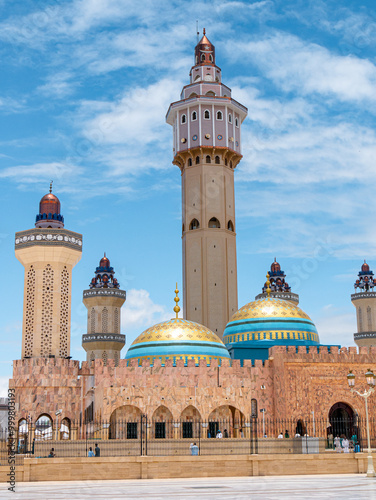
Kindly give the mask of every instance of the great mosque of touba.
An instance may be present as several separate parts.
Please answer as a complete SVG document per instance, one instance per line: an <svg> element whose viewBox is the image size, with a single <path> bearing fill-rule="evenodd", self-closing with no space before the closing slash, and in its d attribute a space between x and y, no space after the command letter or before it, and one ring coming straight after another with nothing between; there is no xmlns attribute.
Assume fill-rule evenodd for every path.
<svg viewBox="0 0 376 500"><path fill-rule="evenodd" d="M173 130L173 164L180 168L182 187L183 318L180 313L178 288L171 296L171 319L148 328L139 335L124 355L125 335L121 333L121 312L126 296L106 255L101 259L88 288L83 291L83 301L87 311L87 331L81 338L87 361L81 362L70 358L71 275L82 254L82 235L66 229L58 197L51 191L41 199L34 228L15 233L15 255L24 267L24 297L21 359L14 361L10 388L14 389L18 422L48 418L53 422L55 412L59 411L67 429L71 422L90 416L99 421L112 421L117 418L135 419L145 414L150 422L175 421L205 421L228 418L230 436L237 437L243 421L263 409L269 417L304 419L313 412L319 418L331 420L333 415L364 416L363 402L353 397L347 386L346 377L349 370L361 377L369 369L375 369L376 343L376 281L367 263L363 264L355 283L355 292L351 297L357 316L356 348L321 344L314 322L299 306L299 296L292 292L279 263L275 260L266 274L266 282L255 299L239 308L237 293L236 235L234 172L241 159L241 127L248 110L232 97L231 89L222 83L221 69L216 65L215 48L204 32L196 47L188 84L183 87L179 100L170 105L165 119ZM376 410L372 397L369 403L371 412ZM218 196L211 196L214 183ZM197 192L206 202L200 203Z"/></svg>

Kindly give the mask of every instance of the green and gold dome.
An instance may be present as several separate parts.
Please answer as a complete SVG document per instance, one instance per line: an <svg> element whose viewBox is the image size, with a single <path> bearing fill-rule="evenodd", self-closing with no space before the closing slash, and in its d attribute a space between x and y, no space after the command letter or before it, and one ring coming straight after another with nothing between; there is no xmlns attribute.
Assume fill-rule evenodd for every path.
<svg viewBox="0 0 376 500"><path fill-rule="evenodd" d="M218 360L219 364L223 359L229 359L230 356L224 344L216 334L206 327L200 324L177 317L180 310L178 305L179 299L177 295L179 291L176 289L175 305L174 310L176 314L176 318L157 324L149 328L142 333L134 340L126 354L125 359L137 359L140 365L144 359L153 364L155 359L160 359L163 365L166 360L172 360L174 365L178 359L183 359L185 364L193 359L197 365L201 359L205 359L206 363L210 364L211 360Z"/></svg>

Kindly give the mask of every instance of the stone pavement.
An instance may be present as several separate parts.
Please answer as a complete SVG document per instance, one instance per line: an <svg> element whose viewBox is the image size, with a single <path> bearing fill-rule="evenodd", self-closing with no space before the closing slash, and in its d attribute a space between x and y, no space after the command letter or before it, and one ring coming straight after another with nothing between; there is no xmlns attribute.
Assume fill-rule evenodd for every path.
<svg viewBox="0 0 376 500"><path fill-rule="evenodd" d="M237 478L196 478L184 479L93 481L21 483L16 485L16 493L8 492L5 483L0 483L0 499L45 500L71 500L146 499L161 500L175 499L179 500L192 499L198 500L213 499L247 499L255 500L306 499L313 500L320 499L343 498L347 500L376 500L376 478L367 478L363 475L312 475L306 476L241 477Z"/></svg>

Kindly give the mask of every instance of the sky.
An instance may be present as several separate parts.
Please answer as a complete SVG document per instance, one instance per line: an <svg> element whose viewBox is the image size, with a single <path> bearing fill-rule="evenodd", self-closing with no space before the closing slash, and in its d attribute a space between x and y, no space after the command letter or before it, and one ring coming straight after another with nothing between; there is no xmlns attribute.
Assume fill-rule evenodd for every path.
<svg viewBox="0 0 376 500"><path fill-rule="evenodd" d="M182 287L181 240L181 181L179 168L172 164L172 128L164 122L169 103L179 100L181 88L189 82L196 38L196 20L216 48L216 62L222 68L223 83L231 87L233 97L248 108L248 116L242 126L243 159L235 172L236 218L239 307L254 299L261 289L274 256L280 263L294 292L300 294L300 305L315 322L322 344L352 345L357 320L350 296L363 259L376 269L376 234L374 230L376 165L376 12L374 2L342 0L180 1L160 1L100 0L0 0L0 155L1 209L0 245L2 269L0 332L0 397L5 395L14 360L21 357L23 290L23 268L14 255L14 232L33 228L41 197L48 192L50 178L61 203L66 228L83 234L83 255L73 272L71 354L74 359L85 360L80 338L86 331L86 311L81 299L105 251L128 298L122 310L122 331L127 337L126 349L144 329L173 316L175 281Z"/></svg>

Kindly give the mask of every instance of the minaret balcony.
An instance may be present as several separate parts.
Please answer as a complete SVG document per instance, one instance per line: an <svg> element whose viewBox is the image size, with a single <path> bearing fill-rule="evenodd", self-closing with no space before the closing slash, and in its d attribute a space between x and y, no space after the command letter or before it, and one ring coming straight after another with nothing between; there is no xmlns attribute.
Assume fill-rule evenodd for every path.
<svg viewBox="0 0 376 500"><path fill-rule="evenodd" d="M361 291L351 295L351 301L362 299L376 298L376 292L366 291Z"/></svg>

